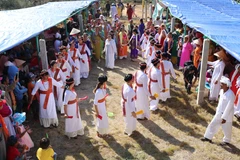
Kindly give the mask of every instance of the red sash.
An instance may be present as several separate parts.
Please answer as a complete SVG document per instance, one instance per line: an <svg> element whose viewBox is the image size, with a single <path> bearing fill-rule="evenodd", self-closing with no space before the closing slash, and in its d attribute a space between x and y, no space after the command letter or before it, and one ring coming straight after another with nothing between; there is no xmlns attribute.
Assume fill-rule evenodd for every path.
<svg viewBox="0 0 240 160"><path fill-rule="evenodd" d="M122 92L123 106L123 116L126 116L126 112L125 103L126 102L128 101L124 98L123 89L124 91L124 84L122 87Z"/></svg>
<svg viewBox="0 0 240 160"><path fill-rule="evenodd" d="M75 99L71 101L68 101L69 106L70 105L76 103L76 108L77 118L79 118L78 112L78 108L77 99Z"/></svg>
<svg viewBox="0 0 240 160"><path fill-rule="evenodd" d="M58 68L57 67L54 75L54 79L58 82L62 79L61 78L57 79L60 69ZM57 89L55 85L54 88L54 96L57 100Z"/></svg>
<svg viewBox="0 0 240 160"><path fill-rule="evenodd" d="M77 51L75 47L73 51L74 51L74 52L72 57L71 57L73 61L74 63L76 58L77 59L76 55L76 51ZM74 74L75 70L75 67L73 65L72 67L72 71Z"/></svg>
<svg viewBox="0 0 240 160"><path fill-rule="evenodd" d="M236 94L236 98L235 99L234 104L237 105L240 94L240 88L239 88Z"/></svg>
<svg viewBox="0 0 240 160"><path fill-rule="evenodd" d="M81 55L86 54L85 48L85 44L84 42L81 50L81 52L80 50Z"/></svg>
<svg viewBox="0 0 240 160"><path fill-rule="evenodd" d="M162 70L161 74L162 72L162 82L164 90L166 87L165 81L165 77L167 74L171 74L169 72L165 72L165 70L164 66L163 61L160 61L160 65Z"/></svg>
<svg viewBox="0 0 240 160"><path fill-rule="evenodd" d="M150 54L148 55L152 56L152 47L150 45Z"/></svg>
<svg viewBox="0 0 240 160"><path fill-rule="evenodd" d="M154 82L156 82L154 83L158 82L158 80L154 80L151 78L151 74L152 68L151 66L149 73L149 78L148 89L150 94L152 95L151 88L151 83Z"/></svg>
<svg viewBox="0 0 240 160"><path fill-rule="evenodd" d="M65 60L61 60L60 64L61 62L60 69L63 71L61 72L66 72L67 70L67 68L63 69L63 67L66 61Z"/></svg>
<svg viewBox="0 0 240 160"><path fill-rule="evenodd" d="M52 94L52 79L50 78L48 78L49 87L47 91L43 91L41 90L39 91L41 95L42 94L46 94L46 96L44 102L43 108L46 109L47 109L47 106L50 95L51 92ZM42 82L43 84L43 81Z"/></svg>

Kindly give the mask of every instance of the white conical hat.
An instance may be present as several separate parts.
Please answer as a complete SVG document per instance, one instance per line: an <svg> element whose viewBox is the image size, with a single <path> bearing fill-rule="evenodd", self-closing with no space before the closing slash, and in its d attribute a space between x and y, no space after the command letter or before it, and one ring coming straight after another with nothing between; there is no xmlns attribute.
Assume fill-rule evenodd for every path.
<svg viewBox="0 0 240 160"><path fill-rule="evenodd" d="M19 67L26 62L24 60L16 59L14 60L17 67Z"/></svg>
<svg viewBox="0 0 240 160"><path fill-rule="evenodd" d="M75 28L73 28L70 33L70 35L74 35L80 33L80 30L79 30Z"/></svg>

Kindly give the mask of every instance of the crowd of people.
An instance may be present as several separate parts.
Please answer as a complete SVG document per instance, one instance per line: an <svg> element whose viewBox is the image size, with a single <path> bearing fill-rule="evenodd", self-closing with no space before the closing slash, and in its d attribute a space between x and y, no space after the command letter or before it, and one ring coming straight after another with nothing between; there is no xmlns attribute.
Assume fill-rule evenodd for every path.
<svg viewBox="0 0 240 160"><path fill-rule="evenodd" d="M182 70L187 93L191 95L191 88L197 80L201 66L202 45L204 38L202 34L188 27L184 36L182 23L176 24L174 32L170 32L165 23L158 17L154 20L150 17L146 23L141 18L138 24L133 23L133 16L137 17L134 11L135 5L126 4L129 23L126 27L121 21L122 13L124 7L123 3L111 4L106 2L106 16L103 15L99 4L95 8L96 12L92 11L88 13L86 28L83 32L76 28L76 22L70 17L69 22L70 34L65 38L58 29L55 35L54 48L48 52L49 70L43 69L38 75L36 70L31 70L38 68L38 61L33 54L31 55L27 47L23 49L28 51L26 62L29 62L30 72L26 68L25 61L18 60L22 52L14 50L9 51L7 55L1 55L2 69L3 75L0 80L1 95L0 106L0 148L1 152L0 159L27 159L26 153L34 146L29 134L33 131L22 123L26 120L26 112L29 121L39 121L44 128L54 128L59 125L57 111L65 118L65 135L69 138L75 138L85 134L78 103L87 99L87 97L78 98L74 87L81 85L81 79L87 79L91 70L91 62L105 60L105 68L114 69L116 59L127 59L129 50L129 57L134 64L140 55L144 61L139 64L139 69L133 74L128 74L123 78L126 83L122 86L121 95L121 104L125 125L124 133L129 136L136 130L137 120L149 120L151 112L157 111L159 102L164 102L171 98L170 91L171 78L176 81L177 77L174 70L174 66ZM228 54L221 47L211 44L208 60L208 68L206 76L206 83L209 87L209 101L218 101L217 111L202 140L211 142L213 136L222 124L225 136L223 140L224 144L230 143L232 123L234 114L240 122L240 75L240 65L233 62ZM93 92L95 96L94 103L97 136L101 138L108 137L109 126L105 100L108 96L106 88L107 76L98 76L98 82ZM40 147L37 152L37 159L42 160L56 158L56 154L50 144L49 137L40 139ZM235 71L226 71L225 66L230 64L235 65ZM173 53L177 53L177 63L173 64ZM28 115L33 115L30 119Z"/></svg>

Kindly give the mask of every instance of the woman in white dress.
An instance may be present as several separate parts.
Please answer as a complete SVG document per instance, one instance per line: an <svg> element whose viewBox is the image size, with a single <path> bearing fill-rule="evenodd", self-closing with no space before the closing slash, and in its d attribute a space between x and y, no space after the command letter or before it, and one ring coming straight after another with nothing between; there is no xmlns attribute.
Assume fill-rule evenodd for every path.
<svg viewBox="0 0 240 160"><path fill-rule="evenodd" d="M75 82L75 86L76 86L80 85L81 81L80 83L80 71L81 73L80 69L81 71L80 65L80 61L82 61L82 56L77 48L75 48L75 43L76 42L72 41L70 43L70 49L68 51L69 56L71 57L75 65L74 67L72 63L72 69L73 77L75 81L73 82Z"/></svg>
<svg viewBox="0 0 240 160"><path fill-rule="evenodd" d="M32 96L29 103L31 105L35 94L36 94L37 91L39 91L40 97L40 105L39 112L40 110L39 116L41 126L42 125L46 128L53 126L56 127L58 126L58 119L56 110L56 106L53 93L53 86L59 87L63 87L63 85L55 80L53 78L49 77L49 74L47 70L42 70L40 74L41 78L41 79L37 81L33 89L31 94Z"/></svg>
<svg viewBox="0 0 240 160"><path fill-rule="evenodd" d="M81 119L78 103L80 100L81 99L77 98L77 94L74 89L74 82L73 78L71 78L66 80L66 85L65 87L63 101L64 101L65 123L65 135L69 137L70 138L74 138L76 139L78 135L84 135L84 130Z"/></svg>
<svg viewBox="0 0 240 160"><path fill-rule="evenodd" d="M101 76L99 77L98 78L98 83L96 87L93 91L93 92L95 95L94 101L94 105L96 113L96 122L97 120L96 126L97 132L97 136L101 138L106 135L108 134L108 129L109 127L107 113L106 108L106 104L105 99L107 95L106 94L106 88L103 86L106 86L107 78L107 76Z"/></svg>
<svg viewBox="0 0 240 160"><path fill-rule="evenodd" d="M87 44L86 45L83 41L83 37L80 37L79 40L78 49L80 53L82 56L82 60L80 62L80 66L81 70L80 75L81 78L88 78L89 72L89 64L88 57L92 56L91 55L91 52L88 47Z"/></svg>
<svg viewBox="0 0 240 160"><path fill-rule="evenodd" d="M105 42L105 46L103 52L105 52L105 62L106 60L105 64L106 62L105 66L108 68L112 69L114 68L115 56L116 55L117 55L116 43L115 42L112 38L110 34L109 33L108 37Z"/></svg>
<svg viewBox="0 0 240 160"><path fill-rule="evenodd" d="M128 135L129 137L132 133L132 132L136 130L136 114L135 101L135 97L136 95L134 90L133 90L134 76L131 74L129 74L124 77L124 80L127 83L125 83L122 88L122 94L121 105L123 109L123 113L125 124L125 129L124 134Z"/></svg>

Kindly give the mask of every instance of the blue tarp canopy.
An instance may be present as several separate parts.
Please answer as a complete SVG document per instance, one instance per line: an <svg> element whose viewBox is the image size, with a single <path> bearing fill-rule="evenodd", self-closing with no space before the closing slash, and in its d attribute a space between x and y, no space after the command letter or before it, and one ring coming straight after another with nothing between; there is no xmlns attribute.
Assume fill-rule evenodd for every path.
<svg viewBox="0 0 240 160"><path fill-rule="evenodd" d="M72 12L83 9L87 8L90 4L97 0L86 0L84 1L72 1L54 2L50 2L39 6L21 9L14 10L0 11L1 22L0 29L0 52L3 52L12 48L20 44L25 41L30 39L38 35L43 31L63 21L69 17Z"/></svg>
<svg viewBox="0 0 240 160"><path fill-rule="evenodd" d="M179 19L184 23L202 33L213 41L221 46L235 58L240 62L240 5L234 3L230 0L162 0L162 3L169 8L170 11L173 16Z"/></svg>

